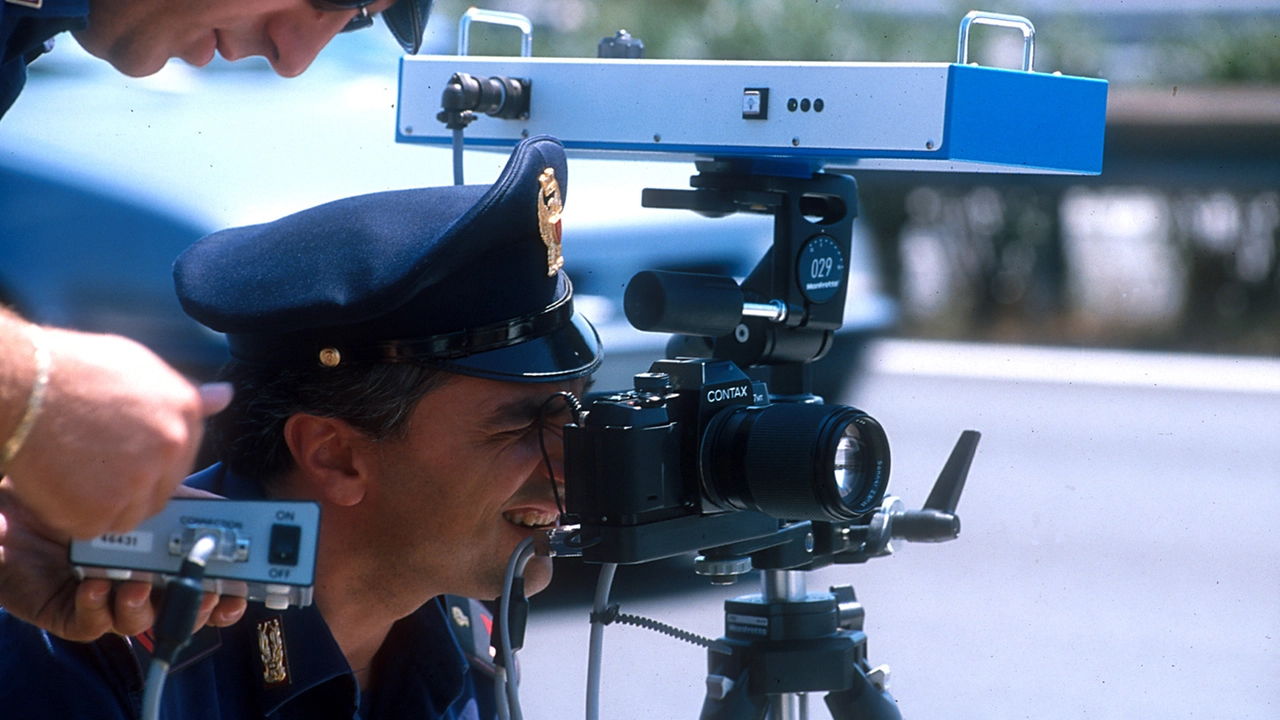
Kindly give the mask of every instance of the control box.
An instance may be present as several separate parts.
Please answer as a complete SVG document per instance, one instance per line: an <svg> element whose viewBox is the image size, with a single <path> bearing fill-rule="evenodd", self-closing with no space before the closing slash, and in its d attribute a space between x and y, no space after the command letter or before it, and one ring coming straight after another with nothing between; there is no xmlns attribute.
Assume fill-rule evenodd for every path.
<svg viewBox="0 0 1280 720"><path fill-rule="evenodd" d="M766 162L779 160L831 168L1089 175L1101 172L1108 82L1098 79L953 63L745 62L454 56L409 56L402 58L397 123L397 142L450 145L454 133L438 118L445 90L455 73L519 80L527 95L528 111L510 119L481 115L462 131L466 146L506 150L529 135L548 134L557 137L571 153L590 155L625 153L684 159L688 157L743 158Z"/></svg>
<svg viewBox="0 0 1280 720"><path fill-rule="evenodd" d="M206 591L246 597L275 609L311 604L318 543L320 506L311 501L238 501L214 499L174 499L160 512L127 533L106 533L90 540L72 542L70 558L79 576L150 582L158 586L177 574L187 555L200 537L212 537L216 547L206 566L204 584Z"/></svg>

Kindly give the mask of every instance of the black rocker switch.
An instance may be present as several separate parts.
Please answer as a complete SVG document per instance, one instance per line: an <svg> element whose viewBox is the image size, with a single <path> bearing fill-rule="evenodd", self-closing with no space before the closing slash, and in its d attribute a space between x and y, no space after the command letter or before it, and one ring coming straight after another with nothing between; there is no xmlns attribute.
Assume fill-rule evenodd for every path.
<svg viewBox="0 0 1280 720"><path fill-rule="evenodd" d="M274 524L271 530L268 562L271 564L296 566L298 562L301 533L301 527L297 525L288 525Z"/></svg>

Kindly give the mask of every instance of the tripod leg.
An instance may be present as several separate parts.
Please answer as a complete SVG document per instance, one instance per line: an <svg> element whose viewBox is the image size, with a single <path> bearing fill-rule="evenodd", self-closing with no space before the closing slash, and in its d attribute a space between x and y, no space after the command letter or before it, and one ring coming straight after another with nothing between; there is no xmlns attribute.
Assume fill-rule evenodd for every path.
<svg viewBox="0 0 1280 720"><path fill-rule="evenodd" d="M825 697L825 702L834 720L901 720L902 716L898 709L896 702L887 690L881 690L869 680L861 668L856 668L855 686L847 690L829 693Z"/></svg>

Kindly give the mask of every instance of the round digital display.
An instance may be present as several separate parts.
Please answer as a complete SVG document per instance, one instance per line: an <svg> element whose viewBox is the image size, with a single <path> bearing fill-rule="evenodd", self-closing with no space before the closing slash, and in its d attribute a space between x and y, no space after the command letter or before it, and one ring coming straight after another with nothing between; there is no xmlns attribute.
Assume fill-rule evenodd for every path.
<svg viewBox="0 0 1280 720"><path fill-rule="evenodd" d="M804 297L813 303L824 303L835 297L845 279L845 264L844 257L834 239L826 235L820 234L809 239L800 253L797 264L798 283Z"/></svg>

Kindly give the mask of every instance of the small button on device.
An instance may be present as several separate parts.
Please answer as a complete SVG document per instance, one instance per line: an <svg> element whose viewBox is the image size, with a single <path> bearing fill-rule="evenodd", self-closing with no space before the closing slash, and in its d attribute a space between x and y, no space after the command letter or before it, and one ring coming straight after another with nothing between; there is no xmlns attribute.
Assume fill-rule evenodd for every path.
<svg viewBox="0 0 1280 720"><path fill-rule="evenodd" d="M285 610L290 606L292 597L292 589L289 585L273 584L268 584L264 586L265 593L264 604L268 609L277 610Z"/></svg>
<svg viewBox="0 0 1280 720"><path fill-rule="evenodd" d="M269 564L294 566L298 565L301 534L301 526L291 525L274 524L271 529L268 559Z"/></svg>
<svg viewBox="0 0 1280 720"><path fill-rule="evenodd" d="M750 120L762 120L767 119L768 105L768 88L745 88L742 97L742 118Z"/></svg>

